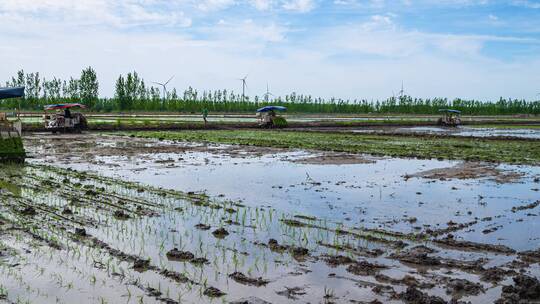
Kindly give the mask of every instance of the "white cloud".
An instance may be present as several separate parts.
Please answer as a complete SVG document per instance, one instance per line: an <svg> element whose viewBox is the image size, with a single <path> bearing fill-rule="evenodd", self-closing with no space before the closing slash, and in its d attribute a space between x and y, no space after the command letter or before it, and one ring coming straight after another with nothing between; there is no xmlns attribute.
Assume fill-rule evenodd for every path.
<svg viewBox="0 0 540 304"><path fill-rule="evenodd" d="M512 3L517 6L522 6L527 8L536 9L540 9L540 2L528 0L516 0L512 1Z"/></svg>
<svg viewBox="0 0 540 304"><path fill-rule="evenodd" d="M198 0L199 4L196 6L200 9L204 11L212 11L221 10L225 8L227 8L235 4L237 2L234 0Z"/></svg>
<svg viewBox="0 0 540 304"><path fill-rule="evenodd" d="M15 18L20 18L34 22L38 22L43 21L49 23L59 22L58 24L64 22L65 25L94 25L118 27L129 27L145 25L163 25L185 27L191 25L191 19L185 15L183 11L179 10L175 10L171 11L159 6L167 2L157 1L150 1L155 5L149 5L147 1L120 0L118 1L94 0L2 0L0 3L0 13Z"/></svg>
<svg viewBox="0 0 540 304"><path fill-rule="evenodd" d="M314 1L312 0L288 0L283 3L282 7L287 10L302 12L302 13L311 11L315 6Z"/></svg>
<svg viewBox="0 0 540 304"><path fill-rule="evenodd" d="M272 0L250 0L251 4L257 9L263 11L264 11L268 10L272 8L274 4L274 1Z"/></svg>
<svg viewBox="0 0 540 304"><path fill-rule="evenodd" d="M251 19L248 19L241 22L220 20L218 26L206 29L209 35L216 41L223 45L229 46L233 52L240 53L243 51L237 47L243 48L245 50L250 50L263 48L268 43L277 43L285 41L286 34L289 30L285 27L272 22L270 23L258 23Z"/></svg>
<svg viewBox="0 0 540 304"><path fill-rule="evenodd" d="M479 35L428 33L415 30L406 30L397 26L392 15L373 15L368 21L344 26L338 26L324 30L318 34L315 44L321 43L341 52L351 52L357 54L372 55L390 58L404 58L423 55L458 56L464 59L483 59L482 51L486 42L499 42L540 45L540 39L526 38L503 37L487 35Z"/></svg>

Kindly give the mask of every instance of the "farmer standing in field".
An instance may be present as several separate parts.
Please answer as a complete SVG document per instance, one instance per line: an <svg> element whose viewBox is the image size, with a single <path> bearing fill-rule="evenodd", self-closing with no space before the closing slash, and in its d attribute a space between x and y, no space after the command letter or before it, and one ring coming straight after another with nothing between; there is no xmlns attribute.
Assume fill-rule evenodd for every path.
<svg viewBox="0 0 540 304"><path fill-rule="evenodd" d="M202 113L203 118L205 126L207 125L207 122L208 112L207 108L203 108Z"/></svg>

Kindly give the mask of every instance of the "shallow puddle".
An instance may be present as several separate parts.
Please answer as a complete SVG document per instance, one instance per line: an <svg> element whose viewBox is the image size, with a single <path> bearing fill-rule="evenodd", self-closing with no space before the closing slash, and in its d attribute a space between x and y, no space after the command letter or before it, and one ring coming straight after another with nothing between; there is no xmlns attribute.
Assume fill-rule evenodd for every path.
<svg viewBox="0 0 540 304"><path fill-rule="evenodd" d="M536 128L527 128L527 126L522 126L522 128L510 128L506 129L502 128L489 128L473 127L461 126L456 128L432 127L406 127L398 128L386 127L374 129L370 128L355 129L350 131L357 133L399 133L436 134L469 137L512 137L528 139L540 139L540 129Z"/></svg>

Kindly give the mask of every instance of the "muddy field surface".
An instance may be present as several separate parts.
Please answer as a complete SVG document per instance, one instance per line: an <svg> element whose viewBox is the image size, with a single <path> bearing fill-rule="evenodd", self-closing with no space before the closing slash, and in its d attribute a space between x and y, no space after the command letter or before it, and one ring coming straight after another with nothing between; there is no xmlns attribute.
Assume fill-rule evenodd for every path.
<svg viewBox="0 0 540 304"><path fill-rule="evenodd" d="M268 303L444 303L448 302L509 303L514 299L539 302L540 243L537 224L540 207L538 194L540 171L537 167L385 158L357 155L191 143L178 143L91 134L83 139L73 136L33 136L26 138L26 146L33 157L26 166L3 166L0 172L0 302L63 303ZM468 168L467 174L457 174L458 168Z"/></svg>
<svg viewBox="0 0 540 304"><path fill-rule="evenodd" d="M405 126L401 127L391 126L363 127L322 127L311 131L324 132L337 132L390 135L422 135L433 136L460 137L472 138L476 137L481 138L506 139L528 139L536 141L540 139L540 130L537 123L533 125L511 126L511 128L497 127L498 128L461 126L456 128L450 127L428 126Z"/></svg>
<svg viewBox="0 0 540 304"><path fill-rule="evenodd" d="M540 168L532 166L504 165L450 161L387 158L356 154L279 149L275 148L165 141L106 135L92 133L83 138L75 135L62 136L40 135L26 138L26 146L33 158L30 162L94 172L112 177L185 192L201 192L213 197L241 202L251 207L270 206L282 211L332 219L349 225L411 233L427 230L447 229L450 223L476 223L472 227L456 231L458 236L470 241L502 244L520 250L528 250L540 247L536 225L538 212L511 212L512 208L530 204L538 200L540 184ZM477 221L484 218L492 218L492 221Z"/></svg>

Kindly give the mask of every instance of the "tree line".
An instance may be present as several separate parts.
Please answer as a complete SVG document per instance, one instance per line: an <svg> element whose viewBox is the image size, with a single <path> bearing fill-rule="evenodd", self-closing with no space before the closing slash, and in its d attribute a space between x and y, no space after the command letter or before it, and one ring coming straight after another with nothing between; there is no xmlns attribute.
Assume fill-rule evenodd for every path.
<svg viewBox="0 0 540 304"><path fill-rule="evenodd" d="M481 115L540 114L540 101L529 102L524 100L500 98L496 101L486 101L438 98L425 99L408 96L391 97L380 101L354 100L335 98L325 99L302 94L292 93L269 100L267 96L263 97L259 96L250 97L227 90L199 91L191 87L179 93L174 89L164 93L159 88L147 85L136 71L117 77L114 98L99 98L99 84L96 72L91 66L82 70L79 77L63 80L55 77L51 79L42 78L39 73L25 73L21 69L11 80L6 82L6 86L25 86L26 97L2 101L0 107L4 109L42 110L44 105L52 103L79 102L84 103L91 111L98 112L160 111L173 112L199 112L205 108L213 112L253 112L260 107L268 105L281 105L287 107L289 112L304 113L332 113L353 114L360 113L437 114L439 109L446 108L461 110L464 114Z"/></svg>

